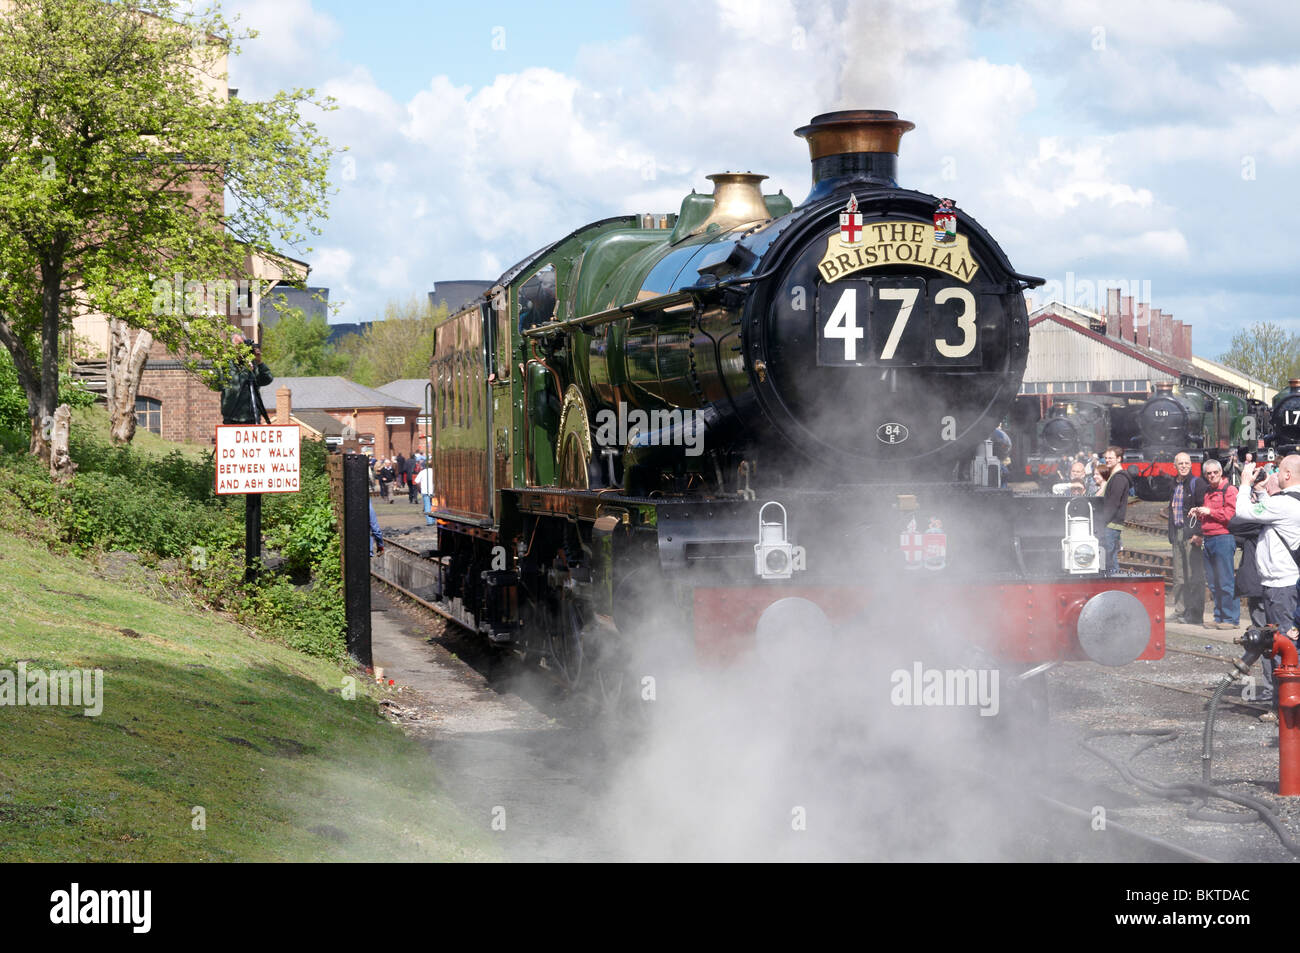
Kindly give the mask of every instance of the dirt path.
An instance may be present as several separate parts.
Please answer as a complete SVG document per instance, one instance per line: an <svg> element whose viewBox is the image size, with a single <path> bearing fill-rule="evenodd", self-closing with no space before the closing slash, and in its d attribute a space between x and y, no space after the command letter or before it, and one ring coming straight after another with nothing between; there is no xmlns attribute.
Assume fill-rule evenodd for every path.
<svg viewBox="0 0 1300 953"><path fill-rule="evenodd" d="M428 748L440 769L444 787L471 822L479 821L497 837L502 856L511 860L591 860L614 859L602 842L591 795L603 776L604 750L594 732L575 723L563 700L539 677L515 677L503 672L453 626L425 620L377 585L372 591L373 662L402 689L391 697L400 711L392 717Z"/></svg>

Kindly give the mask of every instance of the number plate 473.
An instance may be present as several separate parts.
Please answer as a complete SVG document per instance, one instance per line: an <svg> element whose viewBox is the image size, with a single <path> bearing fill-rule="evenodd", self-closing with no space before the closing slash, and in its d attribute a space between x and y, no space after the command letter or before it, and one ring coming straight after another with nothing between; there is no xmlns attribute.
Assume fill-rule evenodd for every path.
<svg viewBox="0 0 1300 953"><path fill-rule="evenodd" d="M819 288L817 304L818 345L817 364L824 366L875 366L980 365L981 359L978 337L976 296L967 288L956 285L937 285L921 279L862 279L848 280Z"/></svg>

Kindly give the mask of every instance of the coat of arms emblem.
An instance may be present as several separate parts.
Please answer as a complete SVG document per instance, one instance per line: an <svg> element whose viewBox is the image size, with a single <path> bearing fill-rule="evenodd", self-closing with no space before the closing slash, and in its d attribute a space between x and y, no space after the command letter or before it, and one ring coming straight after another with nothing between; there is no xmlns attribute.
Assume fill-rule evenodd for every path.
<svg viewBox="0 0 1300 953"><path fill-rule="evenodd" d="M927 529L923 536L923 556L925 568L929 570L940 570L946 567L946 535L943 530L941 520L937 518L931 518Z"/></svg>
<svg viewBox="0 0 1300 953"><path fill-rule="evenodd" d="M936 244L950 244L956 241L957 218L953 200L944 198L934 212L934 240Z"/></svg>

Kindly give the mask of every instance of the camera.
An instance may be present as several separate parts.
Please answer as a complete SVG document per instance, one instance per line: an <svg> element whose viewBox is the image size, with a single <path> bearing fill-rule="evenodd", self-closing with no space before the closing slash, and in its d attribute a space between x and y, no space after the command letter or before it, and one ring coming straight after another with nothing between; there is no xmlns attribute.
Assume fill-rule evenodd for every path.
<svg viewBox="0 0 1300 953"><path fill-rule="evenodd" d="M1252 486L1257 485L1263 482L1268 478L1269 474L1267 470L1261 468L1255 472L1252 482Z"/></svg>

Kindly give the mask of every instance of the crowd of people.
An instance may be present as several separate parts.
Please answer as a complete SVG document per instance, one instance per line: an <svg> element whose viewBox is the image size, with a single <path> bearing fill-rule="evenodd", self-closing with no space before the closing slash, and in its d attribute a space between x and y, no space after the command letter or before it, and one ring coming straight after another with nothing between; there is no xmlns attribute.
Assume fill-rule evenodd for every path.
<svg viewBox="0 0 1300 953"><path fill-rule="evenodd" d="M427 525L432 525L436 522L432 514L434 497L433 470L428 465L426 455L416 450L409 458L400 452L393 458L370 458L370 476L371 492L390 504L394 503L397 495L404 492L409 503L422 502Z"/></svg>

